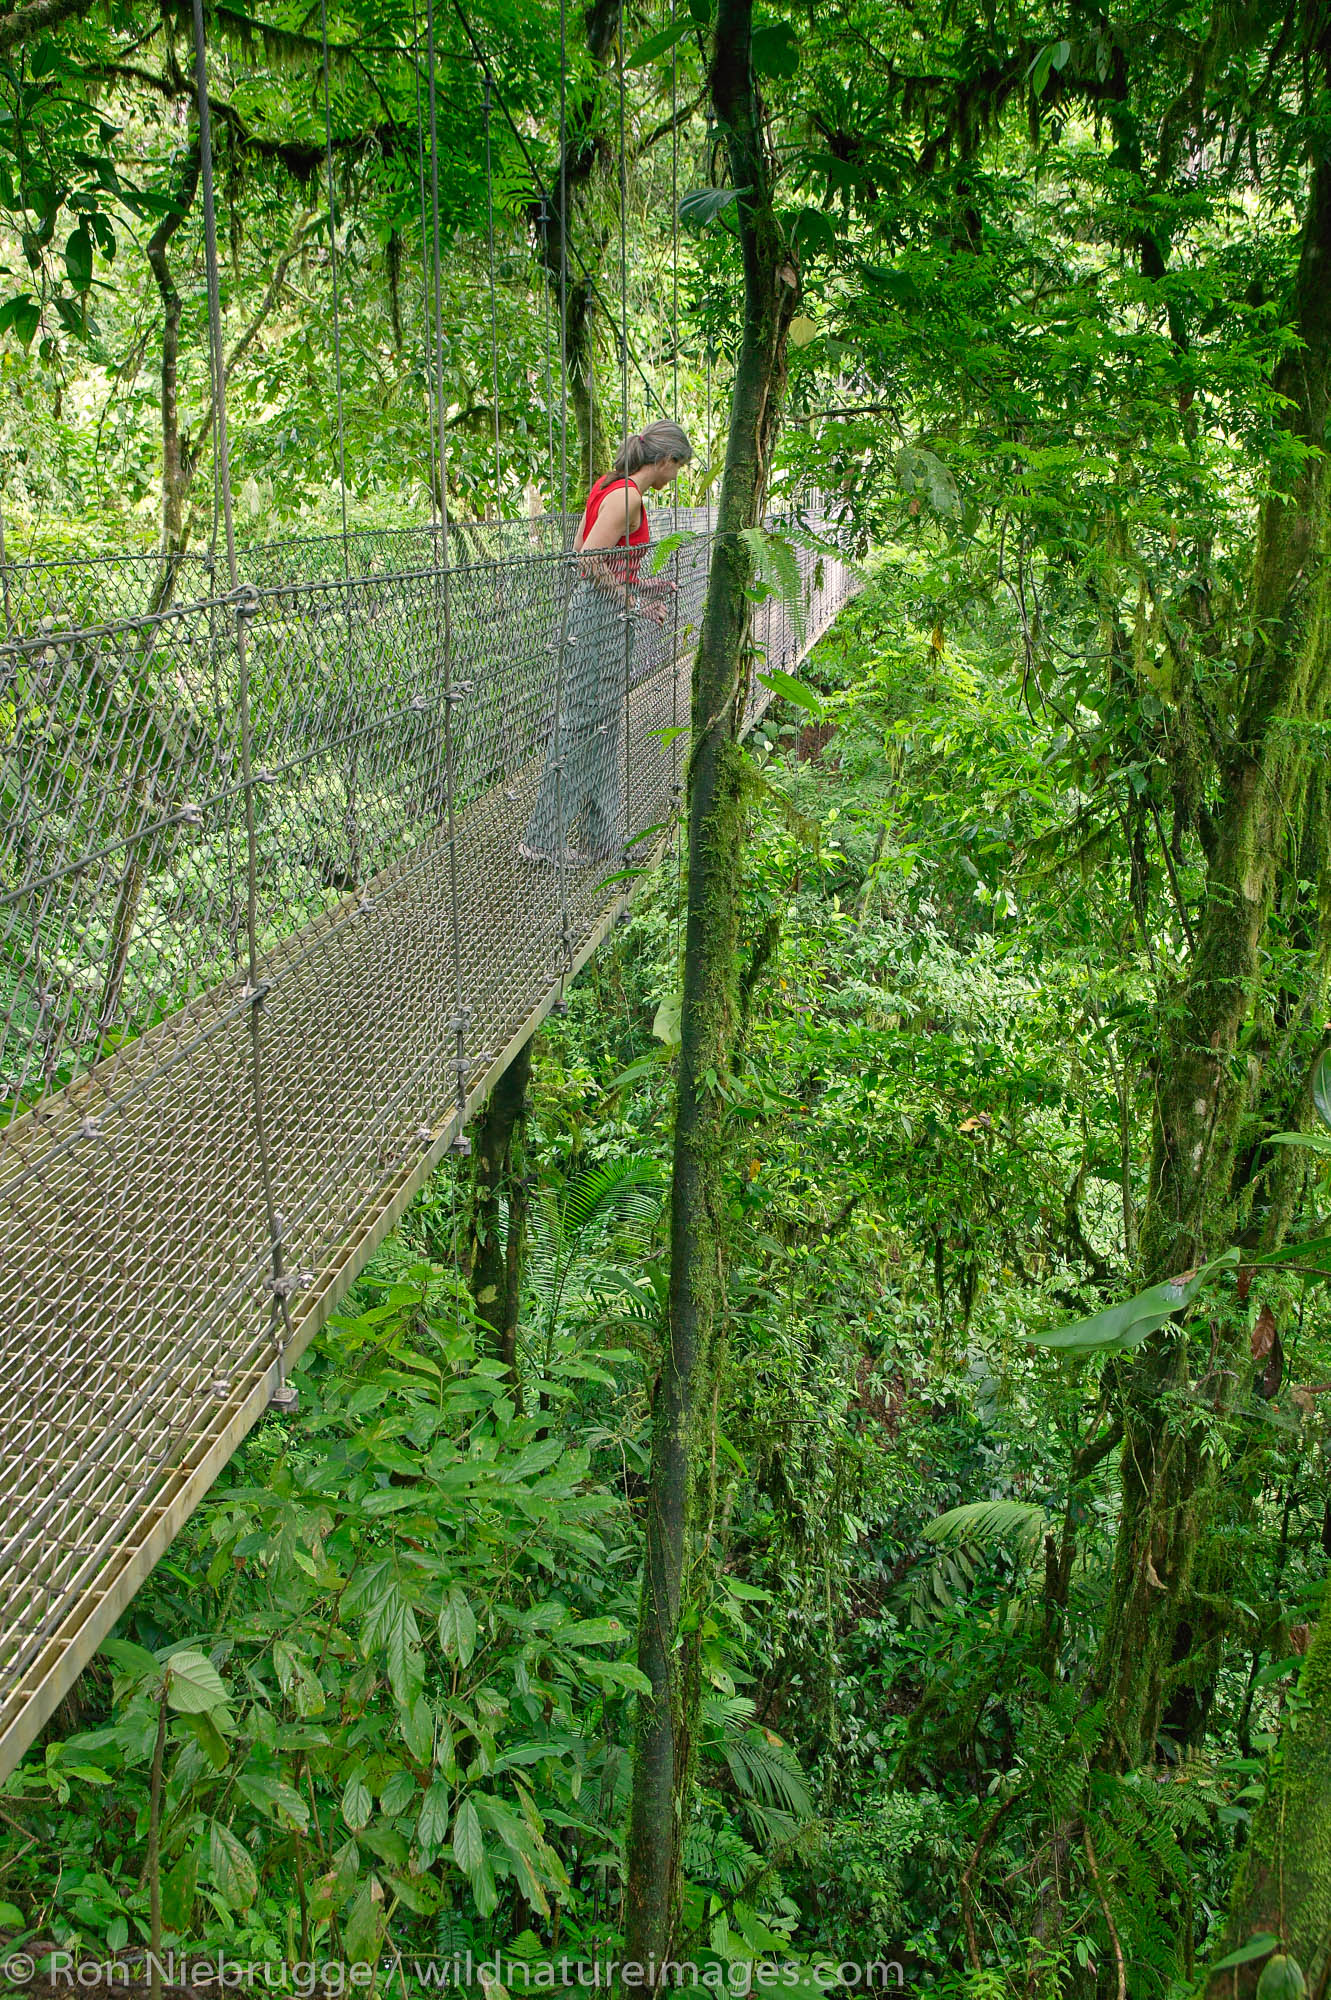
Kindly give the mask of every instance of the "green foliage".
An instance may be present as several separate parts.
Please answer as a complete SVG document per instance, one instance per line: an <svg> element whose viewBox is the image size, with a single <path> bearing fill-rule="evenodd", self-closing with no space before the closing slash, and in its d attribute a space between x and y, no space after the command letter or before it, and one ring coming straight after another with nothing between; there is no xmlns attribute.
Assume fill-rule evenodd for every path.
<svg viewBox="0 0 1331 2000"><path fill-rule="evenodd" d="M1287 304L1327 98L1305 11L890 8L866 5L765 13L754 41L799 302L772 492L821 489L875 580L798 680L775 675L741 792L753 839L736 982L746 1014L734 1071L725 1077L728 1368L716 1409L712 1570L694 1605L706 1702L685 1848L690 1944L728 1966L790 1951L908 1961L920 1989L978 2000L1116 1991L1162 2000L1189 1990L1216 1939L1326 1562L1325 1143L1301 1127L1327 1122L1325 691L1275 731L1302 774L1281 820L1255 978L1198 953L1205 919L1244 902L1214 875L1260 720L1259 646L1302 614L1252 594L1270 494L1297 495L1314 457L1288 426L1291 383L1319 366ZM161 1890L167 1931L264 1954L604 1938L619 1924L646 1433L667 1297L662 1220L681 959L679 879L669 868L582 976L536 1063L529 1262L519 1331L525 1415L477 1347L453 1276L455 1183L442 1172L307 1368L303 1417L259 1432L6 1796L5 1925L113 1950L144 1936L150 1759L167 1718ZM8 524L51 547L151 540L158 509L160 310L141 245L174 202L190 50L177 20L109 12L35 34L0 76L0 199L10 219L0 424ZM231 386L243 530L336 517L330 222L316 186L323 118L309 24L212 11L230 335L251 325L296 229L300 246ZM347 459L357 521L428 512L427 327L410 21L352 4L330 14ZM559 424L532 163L494 120L501 461L496 477L478 71L443 15L444 374L452 504L469 553L484 553L483 512L556 490ZM704 491L740 322L735 203L703 112L709 5L627 20L628 314L635 359L699 434ZM39 787L53 828L162 756L140 715L172 708L143 658L107 686L93 654L61 662L89 782L42 762L6 781ZM1158 1737L1137 1769L1115 1756L1095 1664L1125 1579L1168 1595L1166 1545L1191 1565ZM1195 1250L1144 1259L1166 1164L1193 1156L1162 1124L1172 1058L1201 1048L1237 1107ZM490 4L475 21L546 183L558 154L557 11ZM564 102L589 159L575 246L604 283L619 225L610 76L579 51ZM196 426L206 405L197 208L171 248L183 300L182 415ZM1125 1499L1158 1463L1196 1470L1164 1537L1114 1549ZM792 542L749 533L750 595L800 619ZM1263 1930L1229 1960L1271 1990L1307 1981ZM9 687L0 726L40 735L50 691ZM1241 986L1242 1019L1213 1045L1198 1008ZM591 380L618 372L603 301L592 307ZM97 997L70 996L91 1060Z"/></svg>
<svg viewBox="0 0 1331 2000"><path fill-rule="evenodd" d="M97 1784L116 1805L103 1837L116 1852L116 1824L142 1793L160 1689L171 1710L162 1849L173 1936L190 1940L199 1899L231 1923L272 1921L259 1884L301 1848L320 1869L306 1915L313 1937L369 1938L372 1913L405 1926L451 1908L483 1921L514 1899L542 1914L567 1890L582 1855L614 1843L595 1806L601 1775L615 1761L627 1703L640 1678L625 1657L632 1576L614 1552L617 1500L591 1477L588 1450L517 1414L496 1367L476 1359L472 1333L452 1315L431 1268L416 1267L384 1302L335 1328L305 1389L308 1410L256 1484L241 1477L220 1489L191 1537L207 1578L189 1602L194 1631L217 1621L206 1642L165 1651L165 1670L139 1643L110 1642L116 1678L108 1725L64 1741L53 1765L26 1773L15 1795L36 1804ZM59 1894L57 1938L101 1942L85 1895ZM168 1574L135 1615L141 1631L173 1610L174 1585ZM120 1907L144 1936L144 1893L122 1890Z"/></svg>

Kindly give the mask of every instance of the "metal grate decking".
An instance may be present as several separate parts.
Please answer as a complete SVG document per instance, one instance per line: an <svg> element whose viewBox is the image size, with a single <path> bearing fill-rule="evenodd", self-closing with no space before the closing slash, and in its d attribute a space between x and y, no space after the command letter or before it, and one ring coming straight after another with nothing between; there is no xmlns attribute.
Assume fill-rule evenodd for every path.
<svg viewBox="0 0 1331 2000"><path fill-rule="evenodd" d="M630 899L636 883L612 864L542 869L517 856L555 722L564 608L571 581L563 521L455 529L449 569L429 528L248 551L238 594L225 593L207 557L186 557L168 583L159 558L8 566L0 670L0 1301L0 1777L11 1769L257 1417L293 1361L453 1141L508 1061ZM632 654L617 749L625 774L627 867L643 869L661 845L679 795L691 654L711 556L703 518L680 513L673 618ZM854 584L837 559L801 550L808 644L827 628ZM792 667L805 649L780 601L768 598L754 619L768 665Z"/></svg>

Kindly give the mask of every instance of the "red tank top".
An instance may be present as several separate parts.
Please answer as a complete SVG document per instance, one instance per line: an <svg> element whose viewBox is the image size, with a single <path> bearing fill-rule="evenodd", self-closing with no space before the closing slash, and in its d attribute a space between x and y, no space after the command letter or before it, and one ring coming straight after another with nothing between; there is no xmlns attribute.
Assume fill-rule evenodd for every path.
<svg viewBox="0 0 1331 2000"><path fill-rule="evenodd" d="M612 474L604 475L592 485L585 508L582 531L584 540L598 517L601 506L608 493L618 486L632 484L626 475ZM627 545L637 548L650 542L650 525L644 506L638 525L627 538ZM626 566L635 577L641 558L625 559ZM626 546L626 537L621 536L615 546L622 549Z"/></svg>

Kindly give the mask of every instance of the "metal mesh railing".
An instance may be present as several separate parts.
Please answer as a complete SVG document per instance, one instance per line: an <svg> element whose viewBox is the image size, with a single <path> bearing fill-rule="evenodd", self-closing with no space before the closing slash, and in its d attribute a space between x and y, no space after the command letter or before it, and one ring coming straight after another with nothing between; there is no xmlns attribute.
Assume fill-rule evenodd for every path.
<svg viewBox="0 0 1331 2000"><path fill-rule="evenodd" d="M245 550L234 594L205 556L12 565L3 572L6 635L0 661L0 1178L0 1775L14 1763L259 1412L283 1373L631 892L680 796L690 661L711 555L703 517L679 514L686 537L662 574L677 587L663 628L638 627L608 752L620 765L615 859L528 863L518 850L547 763L568 733L559 713L574 563L562 519L454 529L446 571L430 528ZM854 584L836 558L800 549L807 644L825 630ZM788 607L771 597L755 611L755 639L768 664L790 668L804 650Z"/></svg>

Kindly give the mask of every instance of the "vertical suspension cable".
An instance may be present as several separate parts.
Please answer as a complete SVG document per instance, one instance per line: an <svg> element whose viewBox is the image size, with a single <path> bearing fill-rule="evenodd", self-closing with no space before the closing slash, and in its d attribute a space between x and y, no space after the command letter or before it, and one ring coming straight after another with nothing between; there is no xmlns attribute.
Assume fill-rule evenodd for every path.
<svg viewBox="0 0 1331 2000"><path fill-rule="evenodd" d="M14 628L11 616L9 567L6 552L4 518L4 496L0 491L0 586L2 586L4 627L6 640L12 637Z"/></svg>
<svg viewBox="0 0 1331 2000"><path fill-rule="evenodd" d="M491 116L492 81L487 67L484 76L484 128L487 204L488 278L492 352L492 383L494 444L495 518L501 518L501 460L496 285Z"/></svg>
<svg viewBox="0 0 1331 2000"><path fill-rule="evenodd" d="M326 180L329 208L329 235L333 320L337 460L343 567L342 601L348 693L353 692L358 678L359 648L351 598L347 494L345 467L343 389L340 328L340 276L337 243L337 218L331 124L330 62L325 0L320 0L320 34L324 108ZM358 747L353 739L343 772L345 798L344 821L348 872L358 888L361 883L361 857L357 807Z"/></svg>
<svg viewBox="0 0 1331 2000"><path fill-rule="evenodd" d="M550 207L543 190L539 200L538 224L541 246L544 366L544 379L547 425L546 491L549 492L555 463L552 352L552 321L549 252Z"/></svg>
<svg viewBox="0 0 1331 2000"><path fill-rule="evenodd" d="M707 514L707 532L710 537L712 529L712 496L714 488L714 468L712 462L712 356L710 340L708 340L705 353L706 384L705 389L705 420L707 447L708 480L706 504Z"/></svg>
<svg viewBox="0 0 1331 2000"><path fill-rule="evenodd" d="M681 810L682 768L679 729L681 654L679 627L679 597L680 565L678 548L672 559L675 587L672 594L671 753L671 807L673 819L676 874L676 965L682 960L683 868L682 816ZM679 205L678 39L672 40L671 115L671 245L672 279L671 313L672 417L679 423ZM677 539L679 531L679 487L677 478L672 489L672 530ZM677 0L670 0L670 26L673 37L677 28Z"/></svg>
<svg viewBox="0 0 1331 2000"><path fill-rule="evenodd" d="M437 577L440 560L440 498L443 488L443 468L438 464L435 392L431 331L433 306L428 249L430 237L426 196L424 122L421 87L421 37L418 0L413 0L413 31L412 52L415 95L422 294L421 363L424 380L427 423L427 484L429 493L430 567ZM426 795L437 817L442 786L446 798L447 779L439 767L447 752L447 726L443 733L431 725L426 776ZM432 710L435 678L430 673L420 692Z"/></svg>
<svg viewBox="0 0 1331 2000"><path fill-rule="evenodd" d="M459 908L453 756L453 707L456 696L452 676L453 643L449 517L447 486L446 407L444 400L436 73L433 0L426 0L431 212L436 384L435 390L440 478L440 577L442 596L442 658L445 714L444 731L446 835L449 863L450 908L454 964L456 1060L458 1133L453 1143L457 1151L466 1153L471 1147L464 1133L467 1087L466 1031L469 1015L463 1000L460 912Z"/></svg>
<svg viewBox="0 0 1331 2000"><path fill-rule="evenodd" d="M551 550L552 566L550 574L556 640L550 649L555 662L555 706L553 748L555 763L556 824L559 831L557 860L561 956L558 974L559 992L554 1004L559 1011L564 1011L563 984L568 965L570 940L565 889L566 843L564 836L561 729L562 684L566 654L566 631L563 553L565 523L560 515L559 551ZM540 195L539 224L541 235L545 395L547 411L547 481L552 478L555 464L551 308L551 261L549 255L550 206L543 188Z"/></svg>
<svg viewBox="0 0 1331 2000"><path fill-rule="evenodd" d="M435 419L432 369L430 363L431 297L427 256L428 237L420 67L420 37L417 0L413 0L413 40L412 45L416 116L420 230L421 234L422 320L421 356L426 395L428 479L432 549L435 545L439 490L435 476Z"/></svg>
<svg viewBox="0 0 1331 2000"><path fill-rule="evenodd" d="M566 1010L565 984L573 965L573 940L569 922L567 892L567 837L565 827L563 780L563 713L564 681L568 659L568 617L574 582L569 549L571 545L568 491L568 358L567 335L568 246L567 122L567 0L560 0L559 197L559 310L561 405L560 448L560 544L555 573L557 614L556 621L554 738L556 802L558 894L561 946L558 1011Z"/></svg>
<svg viewBox="0 0 1331 2000"><path fill-rule="evenodd" d="M629 433L627 251L626 83L624 61L625 0L618 0L617 69L619 132L618 184L619 188L621 427L627 477L627 448ZM633 576L629 538L628 501L626 492L624 579L624 820L623 867L628 865L631 824L631 669L632 635L631 580Z"/></svg>
<svg viewBox="0 0 1331 2000"><path fill-rule="evenodd" d="M261 1006L268 985L259 978L257 891L258 878L247 623L258 597L251 585L244 594L239 587L231 493L226 394L206 50L202 0L193 0L195 67L204 222L210 353L217 418L218 471L221 489L230 594L236 613L237 693L241 771L246 833L246 930L248 1023L251 1058L251 1099L262 1194L270 1245L272 1310L270 1334L276 1353L278 1379L272 1400L289 1408L295 1401L286 1381L286 1350L291 1338L289 1297L292 1286L285 1273L282 1221L276 1207L265 1115L261 1036Z"/></svg>
<svg viewBox="0 0 1331 2000"><path fill-rule="evenodd" d="M567 348L568 280L567 97L567 0L560 0L560 103L559 107L560 195L559 200L560 238L559 304L561 387L561 419L560 504L566 538L568 529L568 352Z"/></svg>
<svg viewBox="0 0 1331 2000"><path fill-rule="evenodd" d="M344 566L344 575L349 570L347 497L345 471L343 402L340 327L340 293L337 245L337 220L331 135L331 110L326 0L320 0L320 25L325 134L326 174L329 208L329 237L332 291L335 382L337 459Z"/></svg>

